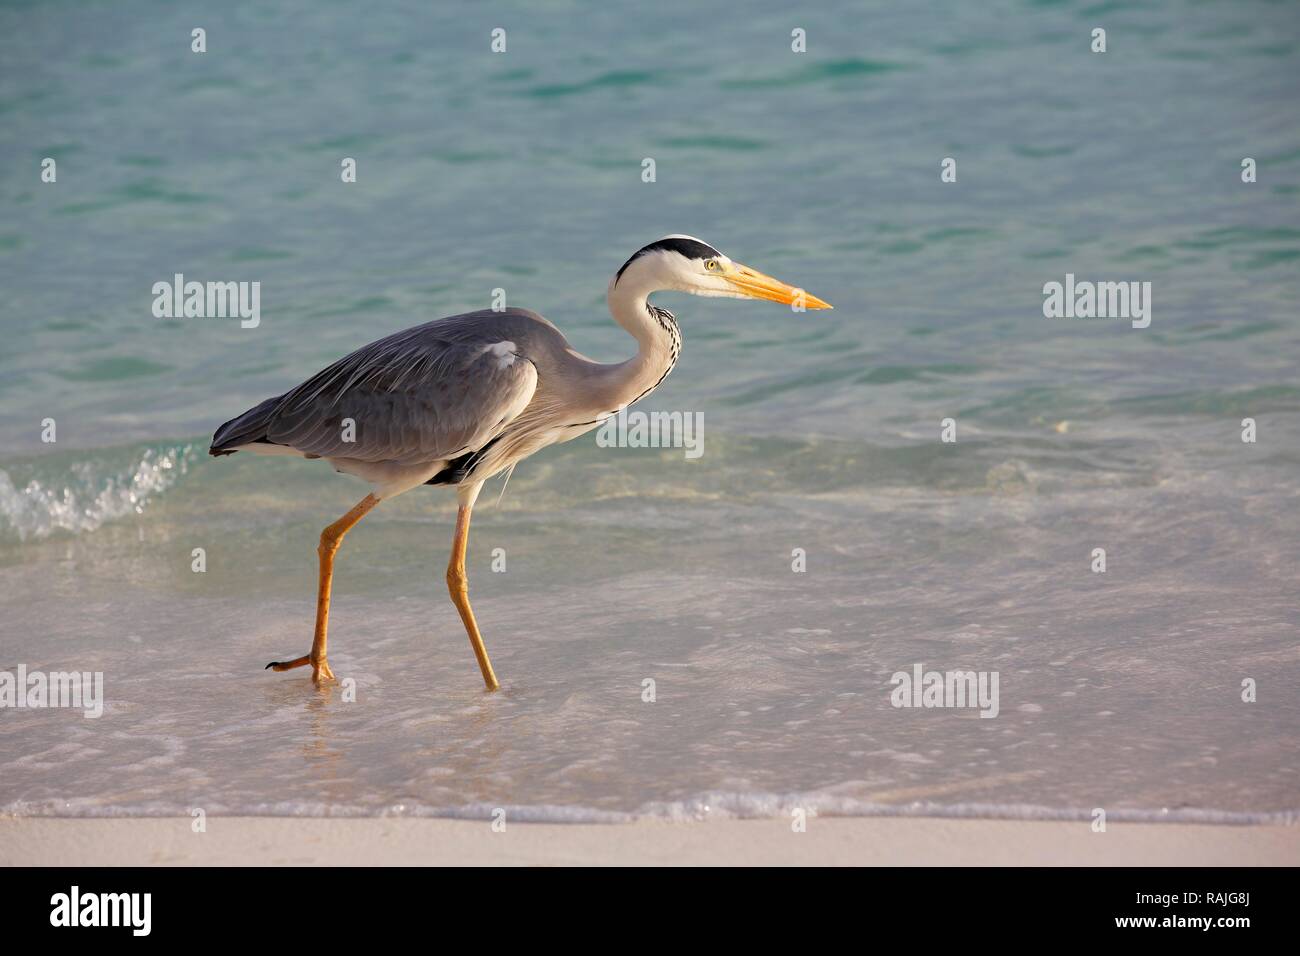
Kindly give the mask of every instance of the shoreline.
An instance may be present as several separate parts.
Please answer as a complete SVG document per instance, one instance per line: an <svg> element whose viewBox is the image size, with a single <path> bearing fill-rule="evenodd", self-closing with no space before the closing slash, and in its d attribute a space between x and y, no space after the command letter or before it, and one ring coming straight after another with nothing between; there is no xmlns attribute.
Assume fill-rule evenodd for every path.
<svg viewBox="0 0 1300 956"><path fill-rule="evenodd" d="M809 818L805 832L796 833L788 820L722 820L694 823L647 821L601 824L510 823L495 831L490 821L426 818L207 817L205 832L194 833L191 818L70 818L0 817L0 866L451 865L683 865L1230 866L1294 866L1300 864L1300 827L1280 825L1240 826L1174 823L1110 823L1105 833L1094 833L1087 822L927 818Z"/></svg>

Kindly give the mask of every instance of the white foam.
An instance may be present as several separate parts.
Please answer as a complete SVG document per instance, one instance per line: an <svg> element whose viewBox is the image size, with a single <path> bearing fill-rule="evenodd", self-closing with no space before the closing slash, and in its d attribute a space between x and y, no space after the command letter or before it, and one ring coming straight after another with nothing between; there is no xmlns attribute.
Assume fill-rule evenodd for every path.
<svg viewBox="0 0 1300 956"><path fill-rule="evenodd" d="M616 824L645 820L684 823L701 823L716 820L789 818L795 808L815 817L886 817L1091 822L1093 810L1079 807L1055 807L1029 804L961 802L950 804L922 801L900 804L883 804L815 792L783 794L717 791L698 794L679 801L646 803L633 812L609 811L582 806L497 804L482 803L437 807L414 803L398 803L380 807L289 801L231 804L209 802L205 809L213 815L354 818L392 817L491 820L502 809L510 822L582 824ZM1115 808L1107 811L1108 822L1234 825L1300 825L1300 809L1248 812L1183 807L1179 808ZM129 818L189 815L187 806L156 801L128 806L111 806L91 800L16 801L0 807L0 815L47 817Z"/></svg>
<svg viewBox="0 0 1300 956"><path fill-rule="evenodd" d="M193 446L187 444L160 449L146 448L135 463L124 470L108 471L100 462L81 462L74 464L58 481L31 479L19 489L7 471L0 470L0 531L15 532L20 540L41 539L61 530L77 534L96 530L104 523L131 513L141 514L149 500L173 485L187 471L194 454Z"/></svg>

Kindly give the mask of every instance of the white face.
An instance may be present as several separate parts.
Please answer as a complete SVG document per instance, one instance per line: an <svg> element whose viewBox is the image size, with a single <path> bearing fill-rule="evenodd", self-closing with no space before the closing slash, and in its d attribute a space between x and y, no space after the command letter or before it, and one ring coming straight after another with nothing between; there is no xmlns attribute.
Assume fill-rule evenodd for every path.
<svg viewBox="0 0 1300 956"><path fill-rule="evenodd" d="M726 277L735 273L736 265L726 256L721 254L707 259L687 258L676 252L656 253L652 258L661 258L664 278L674 284L664 287L701 296L712 297L749 298L745 294L730 283Z"/></svg>

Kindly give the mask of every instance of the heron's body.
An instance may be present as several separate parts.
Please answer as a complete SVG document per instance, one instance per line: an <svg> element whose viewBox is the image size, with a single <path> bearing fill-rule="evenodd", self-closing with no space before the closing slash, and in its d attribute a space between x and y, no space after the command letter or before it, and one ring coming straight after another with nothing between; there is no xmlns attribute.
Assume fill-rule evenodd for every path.
<svg viewBox="0 0 1300 956"><path fill-rule="evenodd" d="M247 451L325 459L338 470L370 481L376 498L392 497L424 483L474 487L543 447L577 437L653 390L673 368L682 342L671 313L656 309L658 336L636 358L617 364L596 363L573 350L561 332L541 315L522 309L466 313L425 323L368 344L282 396L264 402L218 429L211 448L214 454Z"/></svg>
<svg viewBox="0 0 1300 956"><path fill-rule="evenodd" d="M267 400L220 427L209 450L214 457L241 451L325 459L337 470L368 480L373 491L349 513L322 533L316 632L310 655L269 666L279 670L311 664L315 680L332 677L324 654L334 555L344 534L380 501L424 484L457 486L460 508L447 580L490 690L497 685L468 600L464 564L470 513L484 481L547 445L574 439L651 392L675 366L682 342L674 315L647 302L650 293L666 289L711 296L773 299L812 308L829 308L825 303L727 259L711 247L689 237L672 236L639 250L609 284L608 298L611 315L637 340L637 354L623 363L595 363L573 349L555 325L529 310L479 311L436 320L387 336L355 351L283 395Z"/></svg>

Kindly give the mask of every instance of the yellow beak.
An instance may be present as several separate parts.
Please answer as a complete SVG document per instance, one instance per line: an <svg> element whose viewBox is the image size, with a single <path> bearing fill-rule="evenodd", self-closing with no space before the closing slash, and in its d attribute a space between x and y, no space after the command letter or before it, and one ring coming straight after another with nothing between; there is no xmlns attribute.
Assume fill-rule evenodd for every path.
<svg viewBox="0 0 1300 956"><path fill-rule="evenodd" d="M789 305L801 306L805 309L829 309L833 308L830 304L804 291L734 261L730 268L723 276L736 290L751 298L770 300Z"/></svg>

